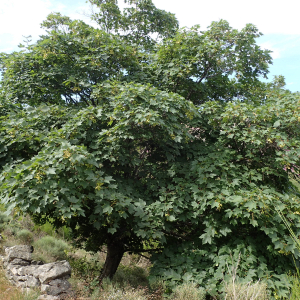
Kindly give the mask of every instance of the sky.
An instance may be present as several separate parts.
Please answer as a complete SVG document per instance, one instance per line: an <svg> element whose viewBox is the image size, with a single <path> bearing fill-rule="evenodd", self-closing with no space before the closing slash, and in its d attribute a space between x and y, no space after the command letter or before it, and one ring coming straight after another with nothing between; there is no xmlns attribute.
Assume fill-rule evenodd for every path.
<svg viewBox="0 0 300 300"><path fill-rule="evenodd" d="M206 29L212 21L217 21L221 19L227 20L232 28L241 29L248 23L254 24L264 35L256 41L261 47L272 51L273 63L269 69L268 81L272 80L274 75L284 75L287 84L286 88L294 92L300 90L300 23L298 7L299 7L298 0L287 0L283 1L275 0L254 0L250 1L230 0L215 0L211 1L189 0L152 0L156 7L174 13L179 21L180 27L190 27L194 25L199 24L202 30ZM52 12L59 12L74 19L82 19L87 22L90 22L87 16L90 11L90 5L83 0L0 0L0 52L4 52L9 53L13 51L18 51L18 45L24 41L24 37L31 35L33 42L37 40L39 36L44 33L39 24Z"/></svg>

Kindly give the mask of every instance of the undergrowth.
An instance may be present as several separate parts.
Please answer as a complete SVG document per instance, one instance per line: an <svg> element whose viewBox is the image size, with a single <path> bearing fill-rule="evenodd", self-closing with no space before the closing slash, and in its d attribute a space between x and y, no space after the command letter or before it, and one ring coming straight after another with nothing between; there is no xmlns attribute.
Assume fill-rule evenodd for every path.
<svg viewBox="0 0 300 300"><path fill-rule="evenodd" d="M263 282L251 282L245 283L239 280L236 275L239 261L232 269L228 271L231 279L223 282L223 292L220 292L218 297L210 297L205 294L205 290L191 282L180 284L172 291L168 290L163 282L158 281L153 284L149 284L148 279L149 272L151 265L147 257L143 256L125 254L119 267L112 281L105 280L99 285L99 275L104 263L106 254L104 248L102 252L94 253L90 253L80 249L75 249L70 246L68 229L55 230L49 222L41 226L34 225L29 216L24 216L18 217L8 216L0 211L0 232L3 237L0 246L10 246L18 244L26 244L34 246L34 260L41 260L45 263L64 259L68 260L72 268L72 276L69 280L78 297L91 300L161 300L165 299L176 300L202 300L206 299L217 300L264 300L271 299L268 293L267 285ZM3 269L0 269L0 299L11 300L36 300L38 296L37 292L24 294L21 290L13 286L5 279ZM292 287L289 300L300 300L300 282L297 274L290 277ZM276 300L281 298L275 297Z"/></svg>

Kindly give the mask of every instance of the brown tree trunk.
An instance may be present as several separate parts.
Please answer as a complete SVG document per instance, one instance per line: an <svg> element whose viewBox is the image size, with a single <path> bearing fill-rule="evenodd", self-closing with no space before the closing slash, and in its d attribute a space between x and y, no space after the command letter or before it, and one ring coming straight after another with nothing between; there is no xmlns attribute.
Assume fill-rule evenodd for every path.
<svg viewBox="0 0 300 300"><path fill-rule="evenodd" d="M111 280L116 272L119 265L123 256L125 251L123 242L117 237L112 237L112 238L107 244L107 254L105 262L99 280L100 284L104 278L108 278Z"/></svg>

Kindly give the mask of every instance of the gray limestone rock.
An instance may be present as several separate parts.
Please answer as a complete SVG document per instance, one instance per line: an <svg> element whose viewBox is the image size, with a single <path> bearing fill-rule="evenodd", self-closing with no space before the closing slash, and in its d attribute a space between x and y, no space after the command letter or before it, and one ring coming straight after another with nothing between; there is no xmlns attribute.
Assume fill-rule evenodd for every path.
<svg viewBox="0 0 300 300"><path fill-rule="evenodd" d="M62 261L45 264L38 261L32 261L32 254L33 248L25 245L9 247L5 249L6 256L1 258L5 271L7 277L11 283L23 289L34 288L39 287L43 293L48 295L42 295L37 299L52 300L61 300L66 298L71 295L75 297L75 293L71 290L71 286L67 279L70 278L71 272L70 264L66 261Z"/></svg>
<svg viewBox="0 0 300 300"><path fill-rule="evenodd" d="M39 280L31 275L28 275L28 278L26 282L27 287L31 287L31 288L35 287L39 287L41 284Z"/></svg>
<svg viewBox="0 0 300 300"><path fill-rule="evenodd" d="M16 258L10 261L11 266L12 265L25 266L26 266L30 264L30 261L21 259L20 258Z"/></svg>
<svg viewBox="0 0 300 300"><path fill-rule="evenodd" d="M66 276L71 274L71 269L70 264L66 261L58 261L60 262L56 262L42 265L37 267L33 274L36 278L37 276L41 282L42 283L46 283L52 280Z"/></svg>
<svg viewBox="0 0 300 300"><path fill-rule="evenodd" d="M60 279L56 279L51 281L50 280L48 288L46 290L47 294L56 296L62 293L64 293L68 291L71 287L70 283L66 280Z"/></svg>
<svg viewBox="0 0 300 300"><path fill-rule="evenodd" d="M18 246L8 247L5 250L5 251L9 263L15 259L20 259L31 262L32 258L33 246L21 245L16 245Z"/></svg>

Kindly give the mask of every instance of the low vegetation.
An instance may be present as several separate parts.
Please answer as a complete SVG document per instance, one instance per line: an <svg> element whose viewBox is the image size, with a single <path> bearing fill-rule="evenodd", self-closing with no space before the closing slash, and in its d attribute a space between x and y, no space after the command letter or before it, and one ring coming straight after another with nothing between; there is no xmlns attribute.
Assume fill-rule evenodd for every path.
<svg viewBox="0 0 300 300"><path fill-rule="evenodd" d="M61 230L57 232L50 224L35 226L28 216L18 217L8 216L0 211L0 223L2 239L0 243L3 255L3 246L10 246L23 243L33 245L35 250L34 254L36 260L41 260L46 263L58 260L67 259L72 267L72 276L69 280L78 297L91 300L157 300L161 299L180 300L206 300L207 291L193 282L186 282L177 286L171 291L162 281L149 282L148 278L151 264L147 256L125 254L112 281L105 278L99 286L98 276L105 262L105 250L94 253L71 247L71 242L66 239L66 231ZM265 300L272 299L266 283L262 281L254 282L246 282L239 279L237 273L239 266L238 260L235 266L229 268L217 297L209 297L213 300ZM39 295L39 291L25 292L11 285L4 275L4 271L1 265L0 274L0 296L5 295L6 300L36 300ZM276 297L276 293L273 299L284 299L297 300L300 292L300 282L296 273L289 277L291 286L289 298ZM15 230L21 226L26 226L21 230Z"/></svg>

